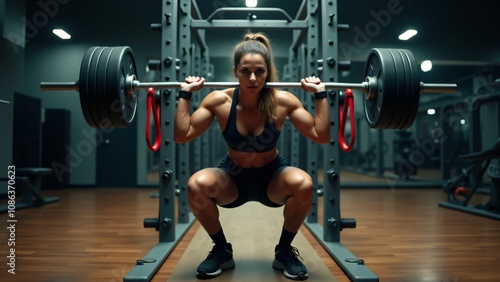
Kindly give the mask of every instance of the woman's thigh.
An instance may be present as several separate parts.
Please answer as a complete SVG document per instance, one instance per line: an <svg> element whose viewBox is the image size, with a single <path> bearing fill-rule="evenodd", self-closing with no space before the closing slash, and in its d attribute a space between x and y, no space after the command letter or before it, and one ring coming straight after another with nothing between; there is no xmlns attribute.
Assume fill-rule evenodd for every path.
<svg viewBox="0 0 500 282"><path fill-rule="evenodd" d="M280 204L285 204L286 200L291 196L298 192L298 190L304 187L309 189L312 184L312 180L309 174L301 169L296 167L289 166L283 169L274 175L269 184L267 191L269 199L275 203Z"/></svg>
<svg viewBox="0 0 500 282"><path fill-rule="evenodd" d="M205 196L214 200L217 205L223 205L228 204L236 200L238 196L238 191L236 185L227 172L219 168L205 168L194 173L188 180L188 191L191 193L201 193Z"/></svg>

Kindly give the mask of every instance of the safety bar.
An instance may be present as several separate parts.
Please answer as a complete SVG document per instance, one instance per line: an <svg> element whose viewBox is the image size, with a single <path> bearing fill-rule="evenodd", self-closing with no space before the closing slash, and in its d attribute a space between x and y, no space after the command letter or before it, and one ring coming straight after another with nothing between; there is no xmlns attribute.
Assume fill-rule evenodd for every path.
<svg viewBox="0 0 500 282"><path fill-rule="evenodd" d="M212 21L216 16L220 14L228 11L233 12L276 12L282 14L287 21L288 22L292 22L293 20L283 9L279 8L245 8L239 7L241 8L219 8L212 13L206 20L208 22L212 22Z"/></svg>

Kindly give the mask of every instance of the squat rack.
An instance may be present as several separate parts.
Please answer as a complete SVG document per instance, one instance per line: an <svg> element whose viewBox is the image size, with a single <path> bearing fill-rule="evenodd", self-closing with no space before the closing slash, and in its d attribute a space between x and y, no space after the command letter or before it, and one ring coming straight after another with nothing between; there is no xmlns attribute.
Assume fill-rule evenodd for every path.
<svg viewBox="0 0 500 282"><path fill-rule="evenodd" d="M338 31L346 29L347 25L338 24L336 1L303 0L294 20L284 10L273 8L230 8L239 12L277 12L282 14L285 19L255 20L250 16L244 20L214 19L217 15L228 10L223 8L217 10L206 19L201 19L201 14L195 0L168 0L162 3L162 23L150 25L153 30L162 30L162 60L157 61L161 66L161 76L164 81L178 81L188 75L213 73L213 68L209 63L209 54L205 39L205 29L235 28L240 29L284 29L293 30L293 42L289 50L289 61L286 67L289 81L299 81L299 75L312 75L319 76L318 62L327 62L329 58L338 61ZM161 129L165 134L160 147L159 211L158 218L144 220L144 227L155 227L159 233L159 241L143 259L138 260L136 266L124 277L124 281L149 281L160 267L194 221L194 217L189 210L186 185L190 172L213 164L214 158L209 153L215 130L211 129L189 144L178 145L172 141L177 89L166 89L159 93L161 109ZM354 220L343 220L340 215L340 169L339 164L340 148L337 141L337 133L339 129L339 105L342 96L336 91L330 91L328 97L330 104L331 143L323 146L324 205L324 221L322 225L318 223L318 194L313 192L313 205L305 224L321 244L353 281L379 281L378 277L365 266L363 260L358 259L344 246L340 243L340 231L344 228L355 227ZM290 129L288 124L282 131L292 136L290 145L284 144L284 137L279 141L292 165L303 168L313 177L314 187L318 187L318 145L307 140L307 155L300 155L300 144L305 142L296 131ZM337 80L339 70L342 66L338 64L324 64L321 68L323 82L332 82ZM307 110L314 111L314 106L301 91L291 89L303 102ZM200 95L194 95L191 104L195 109L201 101ZM175 224L175 199L178 195L178 220ZM305 38L306 44L299 45ZM176 179L180 185L176 189ZM194 40L198 45L192 44Z"/></svg>

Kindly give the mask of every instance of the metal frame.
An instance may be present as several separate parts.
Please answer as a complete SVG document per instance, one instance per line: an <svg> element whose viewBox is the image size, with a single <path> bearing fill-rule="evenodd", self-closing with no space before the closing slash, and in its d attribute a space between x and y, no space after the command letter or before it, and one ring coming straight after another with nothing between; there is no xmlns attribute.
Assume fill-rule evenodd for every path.
<svg viewBox="0 0 500 282"><path fill-rule="evenodd" d="M185 144L174 144L179 147L178 150L179 155L177 176L179 188L178 203L178 223L189 223L191 214L190 212L187 193L187 184L190 174L189 174L197 163L191 164L191 147L195 148L199 147L200 140L196 140L196 142L192 142ZM195 45L191 43L192 39L189 24L191 17L191 9L185 9L180 15L178 29L179 46L179 50L182 50L181 54L178 54L182 68L182 78L194 72L195 68L193 64L195 56ZM180 0L180 7L191 7L191 0ZM200 97L196 96L191 105L192 109L199 103ZM175 109L170 109L172 116L171 120L173 121L173 117L175 114ZM172 105L176 105L175 96L173 101ZM194 149L194 154L199 153ZM173 136L173 131L172 134L166 136Z"/></svg>
<svg viewBox="0 0 500 282"><path fill-rule="evenodd" d="M251 28L256 29L260 28L273 29L307 29L307 22L303 21L299 21L289 22L285 20L255 20L251 21L245 20L214 20L211 22L204 20L191 20L191 27L195 29L218 29L222 28L227 29L234 29Z"/></svg>
<svg viewBox="0 0 500 282"><path fill-rule="evenodd" d="M489 169L493 171L498 171L499 167L491 162L494 160L498 160L500 157L498 150L500 147L500 138L493 148L477 152L464 156L465 160L469 160L470 164L462 173L448 182L443 191L448 194L448 202L441 201L437 203L439 206L457 210L495 219L500 221L500 213L498 209L500 205L500 178L498 178L497 173L490 175ZM473 206L468 204L481 185L484 174L488 174L492 178L489 192L490 198L487 204ZM472 180L472 186L464 201L459 200L453 195L454 191L453 188L467 181L467 178L471 175L476 175L476 179Z"/></svg>
<svg viewBox="0 0 500 282"><path fill-rule="evenodd" d="M339 120L338 116L340 99L336 92L331 92L328 98L330 102L330 119L331 123L330 132L331 136L329 144L324 147L323 163L324 183L324 216L323 226L316 222L306 221L305 224L318 241L333 258L349 277L353 281L379 281L379 277L366 267L363 260L356 258L344 245L340 243L340 232L342 229L342 219L340 213L340 149L337 143L337 133L339 130ZM338 58L338 35L337 10L336 4L332 1L321 1L320 7L322 24L322 55L324 60L328 57ZM338 68L325 65L323 65L322 80L327 82L335 80L338 76ZM308 1L309 5L313 5L313 1ZM330 16L331 14L333 19L329 22ZM307 8L315 8L311 6ZM311 14L308 9L308 14Z"/></svg>
<svg viewBox="0 0 500 282"><path fill-rule="evenodd" d="M288 160L292 166L298 166L299 159L298 161L297 153L299 149L298 144L298 133L296 129L291 126L291 121L288 119L285 123L286 128L286 132L290 136L289 140L290 140L288 148ZM289 48L288 62L289 80L292 81L298 81L299 77L298 64L299 64L298 59L297 49ZM297 89L286 89L297 96ZM297 31L294 30L293 33L294 38L298 37Z"/></svg>
<svg viewBox="0 0 500 282"><path fill-rule="evenodd" d="M159 215L157 221L157 229L159 232L159 241L143 259L138 260L136 266L124 277L123 281L150 281L153 276L161 266L194 221L194 217L189 211L189 205L187 205L187 193L186 189L180 189L178 198L179 204L179 217L177 225L175 222L175 167L177 162L176 157L175 143L170 139L173 135L173 122L175 113L176 99L175 90L162 91L161 100L161 120L162 130L166 136L160 149L159 210ZM169 15L163 18L162 43L162 58L172 57L177 59L177 29L179 5L179 1L167 1L163 4L162 15ZM176 64L174 63L169 66L163 66L161 74L165 81L176 80L177 75L176 70ZM190 9L183 11L182 21L188 18ZM188 170L190 164L186 164L180 168ZM190 0L180 0L184 3L190 2Z"/></svg>
<svg viewBox="0 0 500 282"><path fill-rule="evenodd" d="M317 64L319 51L319 26L320 24L318 11L319 7L317 0L310 0L305 7L309 13L308 22L309 27L307 33L307 46L303 54L305 58L303 69L305 76L319 76ZM306 168L313 181L314 192L315 191L319 190L318 171L319 166L318 155L318 146L314 141L306 139L307 156L307 161ZM312 207L305 222L318 222L318 194L313 192ZM303 93L305 94L302 100L306 109L311 113L315 113L315 99L308 93Z"/></svg>
<svg viewBox="0 0 500 282"><path fill-rule="evenodd" d="M190 172L194 172L200 170L202 167L202 148L203 136L200 137L187 144L191 145L191 157L192 163ZM189 73L196 76L203 76L200 74L201 54L201 49L197 47L197 45L193 43L190 50L191 58L191 67L190 65L191 70ZM201 98L205 96L204 90L191 99L191 107L194 109L198 108L201 103Z"/></svg>
<svg viewBox="0 0 500 282"><path fill-rule="evenodd" d="M500 214L492 212L493 211L484 210L474 207L470 205L464 206L461 205L448 202L441 201L437 204L441 207L443 207L456 210L473 214L497 220L500 220Z"/></svg>
<svg viewBox="0 0 500 282"><path fill-rule="evenodd" d="M283 9L279 8L243 8L231 7L229 8L219 8L206 18L207 23L208 22L212 22L217 15L224 13L224 12L229 11L233 13L237 12L250 13L257 12L261 13L263 12L274 13L278 13L282 15L287 22L293 22L293 20Z"/></svg>
<svg viewBox="0 0 500 282"><path fill-rule="evenodd" d="M17 193L22 196L22 200L20 202L16 202L15 209L17 210L39 206L51 203L59 202L59 197L44 197L41 192L41 182L42 178L48 174L52 173L51 169L40 168L41 171L38 173L35 172L36 168L35 169L27 168L18 168L16 171L17 175L16 182ZM0 213L5 213L9 211L9 205L0 205ZM8 182L10 178L0 178L0 182ZM7 192L4 194L7 195ZM50 173L48 172L50 169Z"/></svg>
<svg viewBox="0 0 500 282"><path fill-rule="evenodd" d="M298 142L298 147L297 151L291 153L298 154L298 162L296 166L303 169L307 169L308 154L309 154L307 143L309 140L301 134L294 128ZM305 43L300 45L300 48L298 52L297 51L298 57L299 71L300 69L299 79L307 76L308 72L308 62L307 64L308 56L308 47ZM297 98L301 101L305 109L308 108L307 104L307 100L306 98L308 94L303 91L299 90L296 94Z"/></svg>
<svg viewBox="0 0 500 282"><path fill-rule="evenodd" d="M182 63L190 55L203 57L202 72L214 70L208 62L208 48L205 43L203 30L213 28L251 28L274 29L292 29L294 38L289 53L288 71L290 81L299 81L297 64L299 60L307 74L317 73L316 63L319 52L319 30L320 20L324 22L321 35L323 58L329 57L338 58L337 41L337 33L339 26L335 17L337 13L336 3L332 1L304 0L295 20L228 20L200 20L200 14L194 0L176 0L164 2L162 10L163 18L162 28L162 58L170 57L177 58L178 54L177 48L183 50L181 62L186 74L191 70L191 65ZM190 148L186 145L180 146L179 161L176 156L176 144L170 139L173 134L173 123L176 101L176 90L164 90L161 95L161 123L166 136L160 150L160 170L159 215L156 226L159 233L159 241L143 259L137 261L137 265L124 277L124 281L149 281L194 221L194 216L189 212L186 187L182 184L187 182L188 172L191 165L189 161ZM331 141L324 149L323 161L324 175L324 221L323 226L317 223L317 195L314 199L314 207L305 223L319 242L331 255L352 281L378 281L378 277L340 243L340 232L343 226L340 214L339 148L337 144L339 96L331 92L330 99ZM291 154L290 158L292 165L306 166L318 186L316 174L318 169L317 146L307 142L308 158L301 161L298 134L295 130L292 134ZM200 146L205 149L211 147L213 151L219 152L219 142L214 142L216 133L212 127ZM177 162L179 165L179 220L175 225L175 175ZM161 74L165 81L175 81L177 75L175 63L170 66L163 66ZM338 76L338 68L324 66L322 75L325 82L333 82ZM202 165L207 166L217 154L199 154L199 149L194 149L194 154L203 159ZM191 46L191 38L200 44L200 54ZM307 45L299 49L299 42L303 41L306 35L316 35L307 39ZM307 110L314 111L314 103L306 101ZM179 22L179 32L182 36L177 47L178 33L177 27ZM294 88L292 92L300 93Z"/></svg>
<svg viewBox="0 0 500 282"><path fill-rule="evenodd" d="M446 191L446 186L443 192L448 193L448 201L442 201L438 202L438 206L457 210L477 215L491 218L496 220L500 220L500 213L485 209L481 205L477 206L469 205L470 200L476 192L490 195L490 201L497 201L500 188L498 181L493 178L488 192L483 191L479 186L488 167L481 167L486 164L493 166L499 163L498 157L489 159L483 158L478 158L468 162L463 162L469 164L468 167L462 169L462 174L452 177L452 164L450 158L443 157L453 155L450 149L454 138L445 138L441 144L441 164L442 176L447 186L452 187L457 184L462 183L468 178L469 183L477 183L478 186L472 188L470 193L463 202L458 202L449 195L453 191ZM461 101L444 105L441 111L441 120L450 120L449 115L454 112L461 115L464 111L470 114L469 121L472 125L469 130L469 135L470 145L469 150L470 154L477 153L483 151L481 144L482 136L481 137L480 122L481 116L480 107L486 103L497 103L500 109L500 93L485 94L487 95L476 96L470 101ZM443 136L453 136L453 127L451 122L443 122L441 125Z"/></svg>

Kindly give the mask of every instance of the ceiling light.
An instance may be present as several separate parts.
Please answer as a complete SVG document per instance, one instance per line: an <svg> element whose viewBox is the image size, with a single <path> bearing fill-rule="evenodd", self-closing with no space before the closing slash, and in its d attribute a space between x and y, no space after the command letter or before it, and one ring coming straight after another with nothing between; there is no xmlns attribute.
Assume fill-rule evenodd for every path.
<svg viewBox="0 0 500 282"><path fill-rule="evenodd" d="M400 35L399 36L398 38L401 40L407 40L416 35L417 33L417 31L413 29L410 29L406 31Z"/></svg>
<svg viewBox="0 0 500 282"><path fill-rule="evenodd" d="M431 108L432 109L428 109L427 112L428 115L434 115L436 112L436 110Z"/></svg>
<svg viewBox="0 0 500 282"><path fill-rule="evenodd" d="M461 125L465 125L466 122L465 119L461 119L460 122Z"/></svg>
<svg viewBox="0 0 500 282"><path fill-rule="evenodd" d="M71 38L71 34L70 36L68 33L61 29L55 29L54 28L53 33L62 39L66 40Z"/></svg>
<svg viewBox="0 0 500 282"><path fill-rule="evenodd" d="M246 0L246 5L247 7L251 7L252 8L257 6L257 0Z"/></svg>
<svg viewBox="0 0 500 282"><path fill-rule="evenodd" d="M432 62L429 60L424 60L426 61L422 61L421 65L421 69L423 72L427 72L431 70L432 68Z"/></svg>

